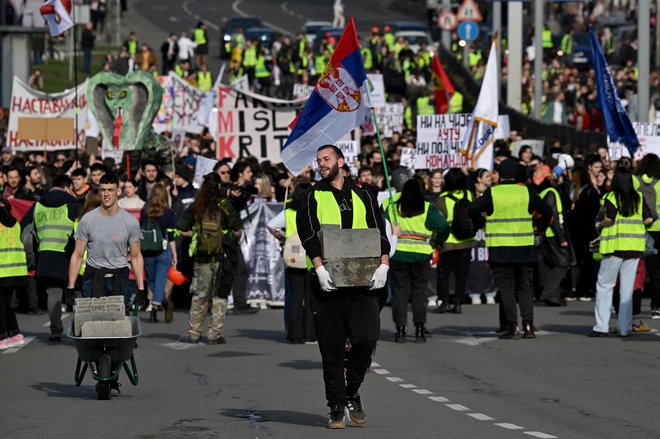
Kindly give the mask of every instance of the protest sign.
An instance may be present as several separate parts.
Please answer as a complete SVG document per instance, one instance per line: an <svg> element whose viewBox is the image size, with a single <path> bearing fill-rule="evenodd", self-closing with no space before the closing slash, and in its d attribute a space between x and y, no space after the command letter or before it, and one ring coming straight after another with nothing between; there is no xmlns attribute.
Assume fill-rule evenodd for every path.
<svg viewBox="0 0 660 439"><path fill-rule="evenodd" d="M202 102L206 94L205 92L194 87L189 84L174 73L170 73L170 76L159 76L158 79L164 90L161 108L154 120L153 126L156 133L162 133L166 131L172 132L176 129L195 134L201 134L204 127L199 121L205 119L199 115L202 108Z"/></svg>
<svg viewBox="0 0 660 439"><path fill-rule="evenodd" d="M75 116L76 112L76 93L75 89L66 90L60 93L48 94L33 89L18 78L14 76L11 101L9 109L10 114L6 136L6 146L12 147L16 151L33 151L73 149L76 147ZM78 130L77 137L79 145L84 145L88 110L85 92L87 85L87 81L78 85Z"/></svg>
<svg viewBox="0 0 660 439"><path fill-rule="evenodd" d="M404 125L404 107L402 103L386 103L381 106L377 106L374 108L376 115L379 129L382 137L391 138L394 132L402 133ZM363 134L371 135L375 134L375 126L372 119L370 117L367 122L362 125Z"/></svg>
<svg viewBox="0 0 660 439"><path fill-rule="evenodd" d="M498 124L495 130L494 135L494 139L498 140L499 139L507 139L511 137L510 128L510 122L509 115L498 115Z"/></svg>
<svg viewBox="0 0 660 439"><path fill-rule="evenodd" d="M252 155L260 161L269 160L281 163L280 152L290 133L289 124L296 118L296 109L300 107L302 101L288 101L270 98L253 93L241 91L221 85L217 90L217 111L213 113L215 117L210 120L210 131L214 133L218 143L217 150L218 158L230 158L234 160Z"/></svg>
<svg viewBox="0 0 660 439"><path fill-rule="evenodd" d="M461 145L469 127L471 118L471 114L447 114L439 115L422 115L417 117L417 139L414 154L414 169L442 169L465 166L466 162L465 156L460 153Z"/></svg>
<svg viewBox="0 0 660 439"><path fill-rule="evenodd" d="M314 88L314 85L301 84L297 83L293 85L293 96L300 98L308 98L311 94Z"/></svg>
<svg viewBox="0 0 660 439"><path fill-rule="evenodd" d="M384 79L382 74L378 74L370 73L367 77L373 89L370 89L370 96L371 104L375 107L381 107L386 104L385 93Z"/></svg>
<svg viewBox="0 0 660 439"><path fill-rule="evenodd" d="M213 169L218 160L210 159L202 156L198 156L196 160L194 177L193 178L193 186L197 188L200 187L205 175L213 171Z"/></svg>
<svg viewBox="0 0 660 439"><path fill-rule="evenodd" d="M632 122L633 127L640 143L640 147L636 150L634 159L639 160L647 154L652 153L660 156L660 124L652 123ZM611 142L608 136L608 147L610 159L617 160L622 157L630 157L630 154L627 148L622 144L615 142Z"/></svg>

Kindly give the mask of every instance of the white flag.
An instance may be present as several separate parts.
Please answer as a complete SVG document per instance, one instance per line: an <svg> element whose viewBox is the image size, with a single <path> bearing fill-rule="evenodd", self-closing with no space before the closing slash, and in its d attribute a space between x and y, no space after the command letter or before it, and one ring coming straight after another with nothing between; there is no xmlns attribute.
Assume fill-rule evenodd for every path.
<svg viewBox="0 0 660 439"><path fill-rule="evenodd" d="M60 0L47 0L41 8L43 17L47 23L50 31L50 35L54 37L60 35L70 29L74 25L73 20ZM50 11L44 14L43 10ZM52 7L52 9L48 7Z"/></svg>
<svg viewBox="0 0 660 439"><path fill-rule="evenodd" d="M493 145L495 129L497 127L499 110L498 106L499 100L497 62L497 50L496 39L493 39L482 84L477 102L472 113L472 117L469 128L463 141L463 146L462 150L471 164L473 169L483 168L493 170Z"/></svg>

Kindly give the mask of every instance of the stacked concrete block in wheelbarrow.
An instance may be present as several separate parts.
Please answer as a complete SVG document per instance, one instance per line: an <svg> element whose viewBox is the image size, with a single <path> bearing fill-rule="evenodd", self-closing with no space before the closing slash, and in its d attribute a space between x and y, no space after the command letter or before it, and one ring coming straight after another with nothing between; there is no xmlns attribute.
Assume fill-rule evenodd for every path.
<svg viewBox="0 0 660 439"><path fill-rule="evenodd" d="M340 287L363 287L368 286L374 273L380 264L381 245L379 228L359 229L340 229L336 226L323 225L319 233L319 238L322 249L322 258L325 266L335 286Z"/></svg>
<svg viewBox="0 0 660 439"><path fill-rule="evenodd" d="M80 298L76 299L74 309L74 332L75 336L84 337L128 337L132 336L132 331L131 322L125 319L125 309L123 296L110 296L98 298Z"/></svg>

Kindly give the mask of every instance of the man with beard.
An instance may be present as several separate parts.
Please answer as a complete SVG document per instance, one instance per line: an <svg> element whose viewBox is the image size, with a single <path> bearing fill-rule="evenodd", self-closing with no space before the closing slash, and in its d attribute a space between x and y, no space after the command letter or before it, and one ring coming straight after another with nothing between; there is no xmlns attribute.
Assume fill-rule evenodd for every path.
<svg viewBox="0 0 660 439"><path fill-rule="evenodd" d="M385 287L389 265L390 246L386 236L384 221L374 197L366 190L358 186L350 179L345 179L340 171L345 162L342 151L334 145L324 145L317 150L317 161L322 179L303 197L296 221L299 235L308 257L308 267L312 272L312 308L316 323L318 343L322 358L326 397L331 411L328 427L332 429L345 429L344 411L348 412L349 418L357 424L365 424L366 418L358 391L363 380L379 335L379 314L378 291ZM345 229L378 228L380 233L381 263L372 278L370 287L336 288L323 264L321 245L318 234L323 225L333 225ZM344 375L345 340L351 338L352 346Z"/></svg>
<svg viewBox="0 0 660 439"><path fill-rule="evenodd" d="M160 172L156 162L150 159L147 159L142 161L141 165L142 177L140 180L140 186L137 193L140 198L146 202L151 196L151 191L158 181L158 179Z"/></svg>

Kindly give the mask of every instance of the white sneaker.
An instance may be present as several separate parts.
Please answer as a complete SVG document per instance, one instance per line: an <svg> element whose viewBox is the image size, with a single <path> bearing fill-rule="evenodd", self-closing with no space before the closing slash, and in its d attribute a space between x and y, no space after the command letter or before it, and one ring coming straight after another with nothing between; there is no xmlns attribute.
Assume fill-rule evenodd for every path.
<svg viewBox="0 0 660 439"><path fill-rule="evenodd" d="M487 296L486 299L486 304L491 305L495 305L496 303L495 297L489 296Z"/></svg>
<svg viewBox="0 0 660 439"><path fill-rule="evenodd" d="M471 304L474 305L482 305L481 298L479 295L471 295Z"/></svg>

